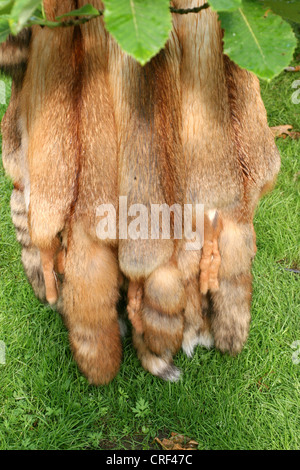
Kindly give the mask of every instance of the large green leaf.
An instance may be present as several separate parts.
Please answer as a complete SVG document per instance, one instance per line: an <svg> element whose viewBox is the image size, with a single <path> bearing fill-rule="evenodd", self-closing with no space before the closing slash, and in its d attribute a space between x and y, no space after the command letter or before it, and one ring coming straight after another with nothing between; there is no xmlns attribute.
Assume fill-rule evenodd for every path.
<svg viewBox="0 0 300 470"><path fill-rule="evenodd" d="M5 41L10 33L10 28L8 19L1 17L0 20L0 43Z"/></svg>
<svg viewBox="0 0 300 470"><path fill-rule="evenodd" d="M208 2L214 11L233 11L240 7L242 3L242 0L209 0Z"/></svg>
<svg viewBox="0 0 300 470"><path fill-rule="evenodd" d="M34 13L39 6L40 8L41 0L16 0L11 11L11 15L12 19L11 18L10 25L11 29L14 34L18 33L24 26L28 20Z"/></svg>
<svg viewBox="0 0 300 470"><path fill-rule="evenodd" d="M14 3L14 0L0 0L0 13L1 17L3 15L10 14L11 11Z"/></svg>
<svg viewBox="0 0 300 470"><path fill-rule="evenodd" d="M164 46L169 36L172 26L172 20L169 8L169 0L105 0L105 11L104 16L107 29L112 34L123 49L143 65L159 52Z"/></svg>
<svg viewBox="0 0 300 470"><path fill-rule="evenodd" d="M294 34L290 25L279 16L271 12L265 15L266 10L259 0L242 0L242 7L231 13L221 12L219 16L221 20L221 24L225 31L224 42L224 50L231 58L235 62L243 68L250 70L262 78L270 79L277 75L291 62L296 45L296 39Z"/></svg>

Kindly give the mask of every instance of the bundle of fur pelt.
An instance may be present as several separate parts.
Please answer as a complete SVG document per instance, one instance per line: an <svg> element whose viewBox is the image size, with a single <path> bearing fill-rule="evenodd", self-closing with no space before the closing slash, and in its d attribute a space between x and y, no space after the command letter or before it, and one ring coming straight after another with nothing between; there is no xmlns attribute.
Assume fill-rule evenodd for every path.
<svg viewBox="0 0 300 470"><path fill-rule="evenodd" d="M24 268L37 296L58 307L68 328L71 348L80 368L92 384L107 384L118 373L122 351L117 305L122 286L127 288L128 316L132 325L133 341L143 367L153 374L168 380L178 380L179 370L173 365L173 356L182 348L189 357L197 344L235 354L240 352L248 336L251 298L251 265L256 249L253 215L259 198L272 185L279 170L280 158L269 129L257 79L253 74L241 69L223 54L222 31L215 13L208 8L196 15L173 15L173 29L166 47L143 68L122 51L105 29L101 17L84 25L54 30L37 26L15 38L10 38L1 46L0 65L13 79L11 100L2 124L4 166L14 183L11 207L18 240L22 244ZM152 208L156 206L173 208L204 206L204 233L202 247L188 250L189 236L177 237L172 229L170 237L161 237L162 222L155 237L130 237L121 222L121 204L124 200L130 209L128 221L134 223L136 210L148 209L144 222L150 233ZM83 0L44 0L45 13L50 20L87 2ZM107 214L98 208L114 208L118 229L115 236L99 237L98 229ZM174 7L192 7L200 4L191 0L175 0ZM171 229L175 227L175 209L170 216ZM101 1L93 0L95 8L104 8ZM192 227L196 224L196 214L192 211Z"/></svg>

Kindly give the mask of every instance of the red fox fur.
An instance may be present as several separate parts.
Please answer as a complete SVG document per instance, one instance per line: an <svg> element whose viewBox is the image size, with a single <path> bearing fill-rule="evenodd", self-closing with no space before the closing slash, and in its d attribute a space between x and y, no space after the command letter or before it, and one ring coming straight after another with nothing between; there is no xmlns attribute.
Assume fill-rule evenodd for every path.
<svg viewBox="0 0 300 470"><path fill-rule="evenodd" d="M92 384L107 384L118 373L122 352L117 310L121 273L128 281L128 314L132 324L134 344L143 366L153 374L168 380L177 380L181 372L173 365L173 356L182 348L190 356L197 344L235 354L241 351L249 331L251 292L251 263L256 251L253 217L255 208L264 189L272 184L279 170L280 158L267 124L266 113L260 95L258 78L241 69L223 54L222 31L216 14L207 8L198 14L173 15L173 29L165 48L144 67L124 53L105 29L102 18L90 21L83 26L55 29L33 27L27 63L20 89L15 99L19 125L13 132L22 148L24 163L16 166L20 174L11 176L22 183L24 194L28 194L28 212L26 216L29 240L39 254L45 283L45 297L54 304L59 296L59 305L69 331L70 342L76 362ZM142 204L150 210L153 204L164 205L205 204L203 250L186 251L186 239L133 239L127 238L100 240L97 236L97 206L110 203L119 213L119 196L127 197L128 206ZM83 0L44 0L45 15L51 19L89 2ZM199 6L199 0L173 0L173 6L183 8ZM63 282L59 287L55 271L63 272ZM7 128L14 119L12 112L6 116ZM102 1L93 0L94 7L103 9Z"/></svg>

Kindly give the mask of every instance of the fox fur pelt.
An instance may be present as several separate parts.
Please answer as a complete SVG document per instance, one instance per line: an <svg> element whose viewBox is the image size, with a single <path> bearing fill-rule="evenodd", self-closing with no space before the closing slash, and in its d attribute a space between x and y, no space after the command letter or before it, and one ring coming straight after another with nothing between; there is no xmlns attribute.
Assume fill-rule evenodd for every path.
<svg viewBox="0 0 300 470"><path fill-rule="evenodd" d="M173 15L173 28L165 48L144 67L122 51L106 30L102 18L95 19L82 26L54 29L36 26L0 46L0 67L13 77L12 98L2 123L4 167L15 184L11 205L18 240L22 245L25 270L37 296L59 307L68 329L71 348L80 369L93 384L107 384L114 378L120 368L122 349L117 304L124 281L127 287L128 315L132 325L133 342L142 365L153 374L168 380L177 380L181 372L173 365L173 356L182 348L189 357L197 344L235 354L241 351L249 333L252 282L251 265L256 249L253 215L260 197L274 184L280 165L280 158L269 128L257 78L251 73L238 67L223 53L222 30L216 13L207 8L197 14ZM127 198L128 205L142 204L149 209L154 205L205 205L203 249L191 251L186 249L187 239L178 239L173 235L168 239L131 239L124 237L99 239L97 235L97 207L104 204L113 206L118 216L120 196ZM88 2L83 0L44 0L46 17L51 20ZM173 0L173 7L190 8L201 5L199 0ZM93 0L94 7L103 9L102 1Z"/></svg>

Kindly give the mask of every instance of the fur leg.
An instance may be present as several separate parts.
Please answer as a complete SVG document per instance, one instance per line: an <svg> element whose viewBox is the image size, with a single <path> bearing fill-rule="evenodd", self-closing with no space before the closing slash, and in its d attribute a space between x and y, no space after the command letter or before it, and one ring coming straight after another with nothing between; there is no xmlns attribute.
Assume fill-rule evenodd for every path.
<svg viewBox="0 0 300 470"><path fill-rule="evenodd" d="M58 282L57 277L55 271L55 261L56 255L60 247L59 241L56 237L52 245L49 249L41 249L40 252L41 260L44 276L46 292L46 298L47 302L51 305L55 305L58 299Z"/></svg>
<svg viewBox="0 0 300 470"><path fill-rule="evenodd" d="M218 240L222 225L220 219L218 212L212 211L213 213L205 216L204 227L204 242L202 251L202 255L200 263L200 268L201 272L200 277L200 290L202 294L207 294L208 290L215 291L219 289L218 275L221 262L220 255L218 248Z"/></svg>
<svg viewBox="0 0 300 470"><path fill-rule="evenodd" d="M65 249L62 248L57 254L55 262L55 270L58 274L62 275L64 274L65 266L65 258L66 254Z"/></svg>
<svg viewBox="0 0 300 470"><path fill-rule="evenodd" d="M141 284L137 282L132 281L129 283L128 294L128 303L127 307L128 315L133 327L138 334L143 334L142 312L142 308L143 288Z"/></svg>
<svg viewBox="0 0 300 470"><path fill-rule="evenodd" d="M221 264L219 276L220 280L219 290L211 293L213 305L212 326L212 330L215 340L216 347L223 352L228 352L234 355L241 351L248 335L249 327L251 318L250 311L252 282L251 269L251 262L255 252L255 243L251 224L240 224L227 220L221 233L220 238L219 246L221 257Z"/></svg>

